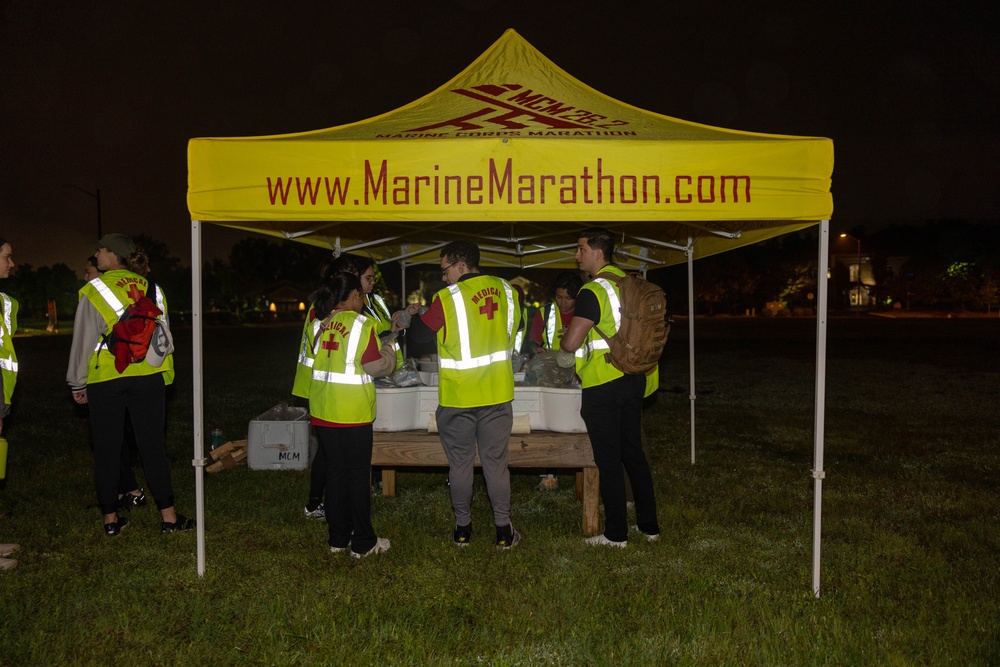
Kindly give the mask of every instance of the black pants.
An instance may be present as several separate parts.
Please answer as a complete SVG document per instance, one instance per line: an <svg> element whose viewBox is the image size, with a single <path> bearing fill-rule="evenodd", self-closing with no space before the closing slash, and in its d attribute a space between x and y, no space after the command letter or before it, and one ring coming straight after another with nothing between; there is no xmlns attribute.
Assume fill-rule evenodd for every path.
<svg viewBox="0 0 1000 667"><path fill-rule="evenodd" d="M638 528L646 534L658 534L659 530L651 472L642 448L641 427L642 400L645 387L645 377L641 375L626 375L610 382L582 390L580 413L586 425L600 476L600 491L605 510L605 538L614 541L626 541L628 533L625 480L623 474L627 471L633 490Z"/></svg>
<svg viewBox="0 0 1000 667"><path fill-rule="evenodd" d="M88 385L87 392L90 411L90 424L94 450L94 472L98 501L103 515L116 512L125 420L130 419L143 466L147 483L158 508L162 510L174 506L170 467L165 448L165 387L161 373L148 376L124 377Z"/></svg>
<svg viewBox="0 0 1000 667"><path fill-rule="evenodd" d="M353 553L365 553L375 545L377 538L371 522L371 505L370 482L373 441L373 428L371 424L338 428L317 426L316 430L320 448L325 455L327 476L325 508L329 534L328 546L342 548L350 543Z"/></svg>

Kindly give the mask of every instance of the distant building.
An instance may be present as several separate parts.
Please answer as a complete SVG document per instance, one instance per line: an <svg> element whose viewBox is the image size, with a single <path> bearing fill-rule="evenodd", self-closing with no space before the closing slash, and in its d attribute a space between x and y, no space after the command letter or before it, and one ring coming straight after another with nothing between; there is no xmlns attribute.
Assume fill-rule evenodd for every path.
<svg viewBox="0 0 1000 667"><path fill-rule="evenodd" d="M307 305L308 293L305 288L289 280L282 280L270 287L263 295L264 301L269 311L279 313L290 313L304 311Z"/></svg>
<svg viewBox="0 0 1000 667"><path fill-rule="evenodd" d="M839 266L846 270L846 277L843 271L839 272L844 278L837 287L840 292L846 296L846 301L843 305L854 307L867 307L875 305L874 297L876 284L871 255L854 253L839 253L831 255L831 267Z"/></svg>

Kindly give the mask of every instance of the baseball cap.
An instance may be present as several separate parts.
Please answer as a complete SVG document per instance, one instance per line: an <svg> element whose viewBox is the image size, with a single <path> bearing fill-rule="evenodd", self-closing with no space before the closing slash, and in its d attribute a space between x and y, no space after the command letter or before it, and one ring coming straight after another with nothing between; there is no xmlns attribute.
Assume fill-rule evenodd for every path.
<svg viewBox="0 0 1000 667"><path fill-rule="evenodd" d="M101 248L106 248L114 253L122 260L126 259L136 251L136 245L127 235L119 233L109 233L102 237L93 247L95 252Z"/></svg>

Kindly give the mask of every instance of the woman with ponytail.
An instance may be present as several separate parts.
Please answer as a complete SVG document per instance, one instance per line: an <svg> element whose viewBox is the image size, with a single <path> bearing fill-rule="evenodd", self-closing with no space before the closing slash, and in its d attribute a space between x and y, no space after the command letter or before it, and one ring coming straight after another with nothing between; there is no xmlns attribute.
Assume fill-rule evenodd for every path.
<svg viewBox="0 0 1000 667"><path fill-rule="evenodd" d="M308 400L312 424L316 427L318 442L326 462L326 496L325 509L331 553L340 553L350 549L352 557L358 558L387 551L390 545L389 539L377 537L371 522L370 474L376 401L373 378L391 374L397 362L393 335L380 342L373 318L363 315L364 293L358 276L352 273L337 273L324 281L317 293L315 303L316 316L306 333L312 370L305 396Z"/></svg>

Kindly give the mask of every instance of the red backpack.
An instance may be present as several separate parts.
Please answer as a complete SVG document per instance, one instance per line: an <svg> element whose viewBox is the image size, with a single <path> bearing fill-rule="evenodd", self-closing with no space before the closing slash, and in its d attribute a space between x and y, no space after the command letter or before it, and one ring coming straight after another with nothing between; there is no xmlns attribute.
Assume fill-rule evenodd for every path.
<svg viewBox="0 0 1000 667"><path fill-rule="evenodd" d="M134 303L126 307L119 319L105 336L102 343L115 357L115 369L121 374L131 363L140 363L145 359L152 339L157 327L157 318L164 313L148 295L155 295L155 284L149 281L145 294Z"/></svg>

